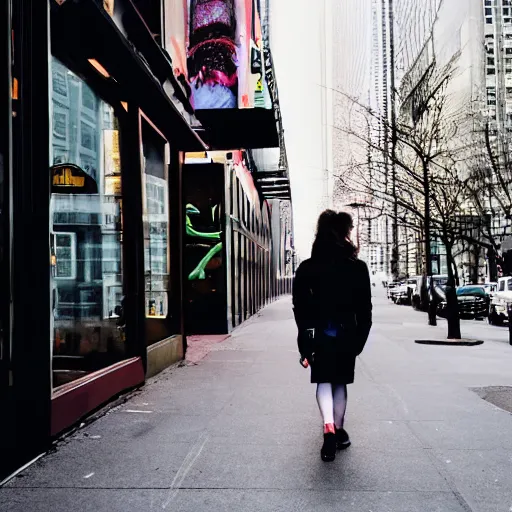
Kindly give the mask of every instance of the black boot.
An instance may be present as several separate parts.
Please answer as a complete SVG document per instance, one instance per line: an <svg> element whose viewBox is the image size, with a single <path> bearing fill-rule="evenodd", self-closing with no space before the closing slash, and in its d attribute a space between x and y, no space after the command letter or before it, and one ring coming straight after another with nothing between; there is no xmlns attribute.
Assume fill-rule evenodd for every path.
<svg viewBox="0 0 512 512"><path fill-rule="evenodd" d="M336 454L336 435L332 433L324 433L324 442L321 451L321 457L324 462L331 462L335 460Z"/></svg>
<svg viewBox="0 0 512 512"><path fill-rule="evenodd" d="M348 448L351 444L351 442L348 433L342 428L340 429L336 429L336 446L338 450L344 450Z"/></svg>

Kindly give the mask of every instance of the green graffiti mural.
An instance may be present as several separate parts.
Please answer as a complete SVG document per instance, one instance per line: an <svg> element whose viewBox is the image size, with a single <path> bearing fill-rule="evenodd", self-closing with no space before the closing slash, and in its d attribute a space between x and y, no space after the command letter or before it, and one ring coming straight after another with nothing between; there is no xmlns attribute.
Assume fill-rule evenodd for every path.
<svg viewBox="0 0 512 512"><path fill-rule="evenodd" d="M190 217L193 215L199 215L200 211L192 204L188 204L186 207L186 234L193 237L198 238L205 240L221 240L222 231L218 232L200 232L194 229L192 221ZM215 215L215 211L216 207L212 208L212 218L214 219Z"/></svg>
<svg viewBox="0 0 512 512"><path fill-rule="evenodd" d="M186 209L186 234L191 237L197 238L208 242L219 241L221 240L222 231L214 232L203 232L197 231L194 227L191 217L198 215L201 213L193 204L187 204ZM193 271L189 274L188 278L190 281L207 279L205 269L212 259L222 251L222 241L213 246L201 260ZM215 215L218 205L217 205L212 208L212 219L215 223Z"/></svg>
<svg viewBox="0 0 512 512"><path fill-rule="evenodd" d="M205 270L208 264L217 254L221 252L222 248L222 241L210 249L210 250L204 257L200 262L196 268L189 274L188 278L190 281L197 280L202 280L206 279L206 275Z"/></svg>

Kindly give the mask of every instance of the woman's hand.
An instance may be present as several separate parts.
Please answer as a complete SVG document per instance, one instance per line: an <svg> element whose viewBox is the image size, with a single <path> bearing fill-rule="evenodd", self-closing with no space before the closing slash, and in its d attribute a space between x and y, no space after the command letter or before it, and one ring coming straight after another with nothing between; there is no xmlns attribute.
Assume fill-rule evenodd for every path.
<svg viewBox="0 0 512 512"><path fill-rule="evenodd" d="M306 357L302 357L300 360L300 363L303 368L307 369L309 366L309 362L307 358Z"/></svg>

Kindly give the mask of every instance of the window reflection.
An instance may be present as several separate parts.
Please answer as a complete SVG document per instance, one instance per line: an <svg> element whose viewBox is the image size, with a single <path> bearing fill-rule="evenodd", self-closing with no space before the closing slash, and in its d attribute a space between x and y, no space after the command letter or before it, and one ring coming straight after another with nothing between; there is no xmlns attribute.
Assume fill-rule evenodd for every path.
<svg viewBox="0 0 512 512"><path fill-rule="evenodd" d="M53 297L53 366L54 386L58 386L123 359L126 353L122 310L123 294L121 171L119 149L119 126L112 107L101 100L87 84L57 60L52 59L52 133L53 191L51 201Z"/></svg>
<svg viewBox="0 0 512 512"><path fill-rule="evenodd" d="M167 167L165 160L166 141L159 136L147 123L143 122L142 132L143 136L144 180L144 217L145 275L146 317L164 319L168 317L168 294L169 278L168 245L169 216Z"/></svg>

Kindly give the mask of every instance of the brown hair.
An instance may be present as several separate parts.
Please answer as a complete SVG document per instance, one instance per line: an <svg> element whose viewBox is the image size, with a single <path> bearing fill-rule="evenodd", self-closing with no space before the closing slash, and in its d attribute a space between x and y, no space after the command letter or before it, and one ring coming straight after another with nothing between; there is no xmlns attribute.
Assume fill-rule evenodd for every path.
<svg viewBox="0 0 512 512"><path fill-rule="evenodd" d="M312 258L319 258L332 257L340 254L340 248L342 254L349 257L353 257L358 253L356 249L349 239L349 234L353 227L352 215L344 212L339 213L332 210L326 210L320 216L318 220L316 237L313 245Z"/></svg>

